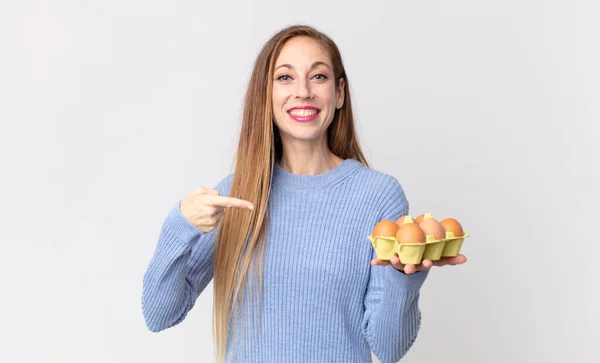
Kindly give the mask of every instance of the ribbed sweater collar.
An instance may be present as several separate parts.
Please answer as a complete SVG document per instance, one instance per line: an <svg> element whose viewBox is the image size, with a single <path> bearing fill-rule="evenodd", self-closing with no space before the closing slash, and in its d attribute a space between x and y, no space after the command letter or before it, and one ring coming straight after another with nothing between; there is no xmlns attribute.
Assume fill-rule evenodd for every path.
<svg viewBox="0 0 600 363"><path fill-rule="evenodd" d="M345 159L343 162L334 168L326 172L315 175L300 175L291 173L281 167L278 162L275 163L273 177L273 183L286 188L300 189L315 188L323 187L342 180L349 176L363 165L360 162L353 159Z"/></svg>

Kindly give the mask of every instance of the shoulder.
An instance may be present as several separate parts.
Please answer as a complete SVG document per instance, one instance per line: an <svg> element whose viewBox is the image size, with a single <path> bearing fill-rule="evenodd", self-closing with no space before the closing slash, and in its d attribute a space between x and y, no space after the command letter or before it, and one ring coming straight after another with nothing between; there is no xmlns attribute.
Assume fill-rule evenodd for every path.
<svg viewBox="0 0 600 363"><path fill-rule="evenodd" d="M393 175L364 165L359 168L355 174L355 176L357 183L364 186L368 186L365 191L387 194L400 194L404 195L404 191L402 186L398 179Z"/></svg>
<svg viewBox="0 0 600 363"><path fill-rule="evenodd" d="M234 173L230 173L230 174L221 179L217 185L213 188L216 190L220 193L221 196L228 196L233 180Z"/></svg>
<svg viewBox="0 0 600 363"><path fill-rule="evenodd" d="M359 183L369 198L373 198L376 202L377 207L380 220L385 219L396 220L401 216L409 213L409 203L403 187L399 180L394 175L378 170L369 167L363 166L359 171L356 176L360 181Z"/></svg>

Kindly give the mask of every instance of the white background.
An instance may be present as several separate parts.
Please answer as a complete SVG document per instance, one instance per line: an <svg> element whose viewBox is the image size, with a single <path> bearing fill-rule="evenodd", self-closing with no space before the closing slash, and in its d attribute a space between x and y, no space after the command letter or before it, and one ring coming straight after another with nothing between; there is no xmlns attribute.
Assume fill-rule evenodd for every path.
<svg viewBox="0 0 600 363"><path fill-rule="evenodd" d="M403 362L524 362L598 362L600 358L599 230L600 72L598 2L569 0L340 2L140 0L38 1L3 1L0 7L0 184L0 362L211 362L212 283L183 324L158 334L146 330L141 310L141 283L163 220L172 204L200 185L211 187L231 171L244 93L252 65L261 45L280 28L296 23L312 24L336 40L344 58L357 114L360 139L373 168L392 174L403 184L415 215L425 212L458 217L472 235L462 250L470 260L464 266L434 270L422 289L423 324L420 335Z"/></svg>

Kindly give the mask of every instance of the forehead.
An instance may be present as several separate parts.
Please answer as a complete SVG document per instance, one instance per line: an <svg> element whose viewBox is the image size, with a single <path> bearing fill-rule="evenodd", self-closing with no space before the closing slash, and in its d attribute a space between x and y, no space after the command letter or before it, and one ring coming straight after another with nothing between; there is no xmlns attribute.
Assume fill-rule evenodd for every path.
<svg viewBox="0 0 600 363"><path fill-rule="evenodd" d="M331 66L331 61L328 54L318 41L312 38L304 36L298 36L287 41L283 47L276 61L276 67L282 64L289 64L295 67L310 67L314 62L321 61Z"/></svg>

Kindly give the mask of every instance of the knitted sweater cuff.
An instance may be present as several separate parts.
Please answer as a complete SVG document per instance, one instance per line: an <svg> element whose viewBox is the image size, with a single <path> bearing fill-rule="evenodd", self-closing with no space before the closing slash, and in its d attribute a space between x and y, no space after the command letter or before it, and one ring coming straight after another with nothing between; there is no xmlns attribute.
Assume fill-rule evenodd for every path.
<svg viewBox="0 0 600 363"><path fill-rule="evenodd" d="M182 214L180 210L180 201L178 201L172 208L168 214L165 221L164 226L176 234L181 242L190 243L188 242L203 235L204 233L198 229L188 220Z"/></svg>
<svg viewBox="0 0 600 363"><path fill-rule="evenodd" d="M403 288L411 292L416 292L420 290L426 279L429 273L429 270L419 271L409 275L397 270L391 266L387 266L388 272L387 270L388 280L391 284L399 289Z"/></svg>

